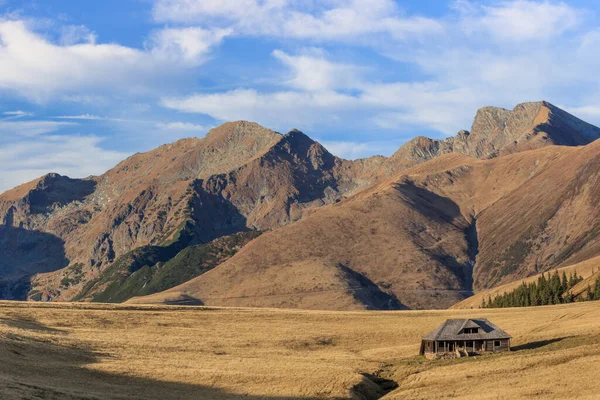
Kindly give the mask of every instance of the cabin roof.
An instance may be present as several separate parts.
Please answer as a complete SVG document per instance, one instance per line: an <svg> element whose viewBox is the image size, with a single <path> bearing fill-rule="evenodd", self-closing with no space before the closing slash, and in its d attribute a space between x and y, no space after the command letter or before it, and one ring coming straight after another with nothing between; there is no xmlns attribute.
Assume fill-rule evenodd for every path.
<svg viewBox="0 0 600 400"><path fill-rule="evenodd" d="M441 341L464 340L483 340L506 339L510 339L511 336L486 319L447 319L444 323L424 337L423 340ZM461 333L464 328L479 328L479 333Z"/></svg>
<svg viewBox="0 0 600 400"><path fill-rule="evenodd" d="M465 319L463 324L462 325L459 329L457 333L459 333L462 329L469 328L481 328L481 326L479 325L474 321L470 319Z"/></svg>

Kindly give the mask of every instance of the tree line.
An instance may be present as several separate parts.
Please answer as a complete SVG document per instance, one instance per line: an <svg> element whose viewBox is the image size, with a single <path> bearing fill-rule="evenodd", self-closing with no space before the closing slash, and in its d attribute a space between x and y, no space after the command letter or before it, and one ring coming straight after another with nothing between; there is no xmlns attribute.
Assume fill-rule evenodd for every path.
<svg viewBox="0 0 600 400"><path fill-rule="evenodd" d="M575 297L570 291L574 286L581 282L584 279L573 272L568 276L563 270L562 278L556 270L554 274L546 276L544 273L538 278L537 282L527 283L523 283L511 292L498 295L492 299L490 295L487 300L483 298L482 308L496 308L537 306L559 304L571 303L575 301L600 300L600 277L597 277L593 289L589 284L584 296Z"/></svg>

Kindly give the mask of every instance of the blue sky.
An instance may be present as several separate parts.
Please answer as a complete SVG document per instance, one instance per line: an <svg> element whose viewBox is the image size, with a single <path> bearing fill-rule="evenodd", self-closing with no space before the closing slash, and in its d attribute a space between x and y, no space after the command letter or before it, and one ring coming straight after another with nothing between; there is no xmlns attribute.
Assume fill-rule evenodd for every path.
<svg viewBox="0 0 600 400"><path fill-rule="evenodd" d="M251 120L283 133L296 127L321 142L335 154L347 158L393 153L403 142L417 135L441 138L470 127L475 111L486 104L510 108L521 102L546 99L592 123L600 124L600 27L595 2L587 0L569 1L270 0L0 0L0 192L51 171L76 177L102 173L128 155L185 137L202 136L212 127L229 120Z"/></svg>

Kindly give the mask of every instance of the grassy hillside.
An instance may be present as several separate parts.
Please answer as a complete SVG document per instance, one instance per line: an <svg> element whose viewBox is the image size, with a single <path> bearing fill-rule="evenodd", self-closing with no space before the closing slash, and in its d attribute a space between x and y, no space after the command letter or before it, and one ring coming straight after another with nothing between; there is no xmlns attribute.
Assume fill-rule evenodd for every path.
<svg viewBox="0 0 600 400"><path fill-rule="evenodd" d="M600 301L546 307L511 309L378 312L341 312L183 307L128 307L121 305L85 304L53 304L2 302L0 306L0 398L61 398L120 399L130 398L231 399L378 399L385 393L374 380L389 388L392 380L400 386L382 399L423 399L456 398L460 399L595 398L600 389L594 366L600 364ZM428 361L417 356L421 338L446 318L487 317L514 336L512 353L448 361Z"/></svg>
<svg viewBox="0 0 600 400"><path fill-rule="evenodd" d="M177 253L168 247L150 246L144 246L133 250L120 257L117 261L84 287L82 291L74 300L89 299L96 302L122 302L134 296L148 295L169 289L201 275L233 256L239 249L253 239L259 236L260 232L251 231L239 233L219 238L205 244L189 246Z"/></svg>

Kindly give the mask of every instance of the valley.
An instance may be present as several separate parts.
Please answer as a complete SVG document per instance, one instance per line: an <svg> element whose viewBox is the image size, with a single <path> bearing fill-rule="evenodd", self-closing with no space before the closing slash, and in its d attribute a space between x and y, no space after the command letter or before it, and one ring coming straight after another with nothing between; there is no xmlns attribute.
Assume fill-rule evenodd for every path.
<svg viewBox="0 0 600 400"><path fill-rule="evenodd" d="M598 80L600 33L598 2L567 0L200 0L58 1L0 0L0 400L600 400L600 100Z"/></svg>
<svg viewBox="0 0 600 400"><path fill-rule="evenodd" d="M169 398L260 399L437 399L446 398L471 399L474 393L482 399L541 397L551 399L573 398L592 399L600 388L593 365L600 363L600 326L596 318L600 311L600 302L529 308L484 310L374 311L345 312L234 308L108 305L104 304L0 302L0 394L1 398L154 399ZM430 361L418 356L421 337L448 318L486 317L513 335L512 352L452 360ZM375 381L396 382L399 386L387 394Z"/></svg>

